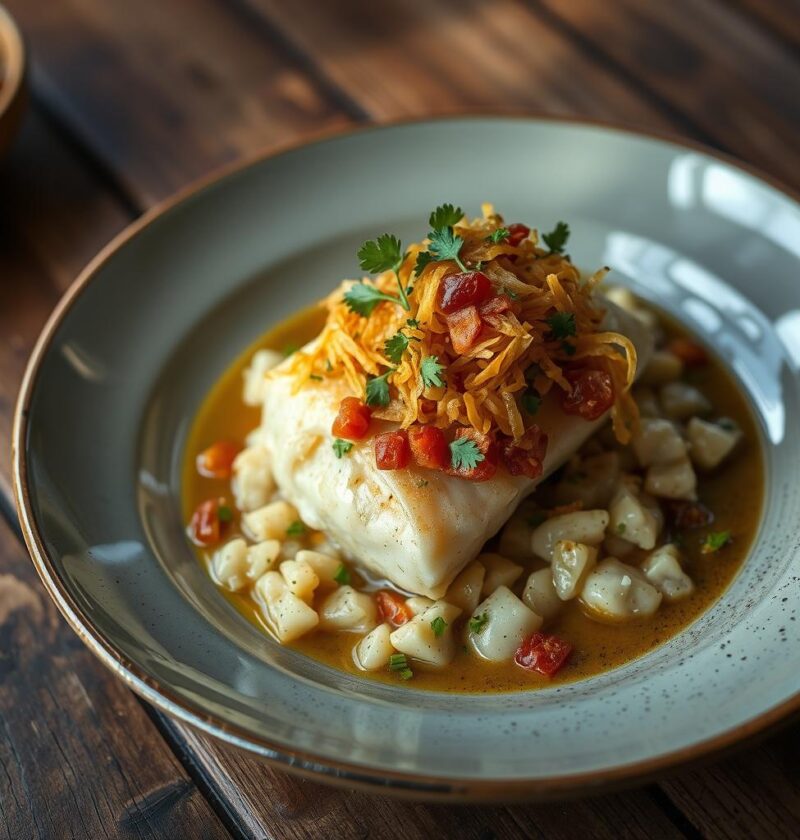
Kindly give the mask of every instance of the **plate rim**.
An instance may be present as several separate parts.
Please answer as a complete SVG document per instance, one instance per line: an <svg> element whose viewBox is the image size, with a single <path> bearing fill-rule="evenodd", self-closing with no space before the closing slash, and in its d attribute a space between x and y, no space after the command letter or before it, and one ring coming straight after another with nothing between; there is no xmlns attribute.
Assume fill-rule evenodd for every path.
<svg viewBox="0 0 800 840"><path fill-rule="evenodd" d="M132 690L161 711L202 732L256 756L280 770L340 786L410 798L442 801L463 800L487 802L548 799L601 793L647 782L691 763L706 762L771 733L800 714L800 690L760 714L713 737L660 755L603 769L531 779L467 779L382 769L318 756L302 750L290 749L220 719L191 701L178 697L122 654L93 623L66 588L48 554L33 511L26 445L30 405L42 363L62 322L100 270L132 239L162 216L224 180L262 162L301 149L344 138L408 126L436 125L459 120L517 120L523 123L549 123L564 127L599 128L641 139L653 140L707 155L762 181L800 206L800 192L753 165L703 143L673 133L595 118L551 115L543 113L462 108L459 112L400 118L376 123L328 127L280 144L274 144L214 169L157 203L125 227L103 247L70 284L45 323L28 360L14 410L11 443L13 492L22 532L31 560L47 591L66 621L91 652Z"/></svg>

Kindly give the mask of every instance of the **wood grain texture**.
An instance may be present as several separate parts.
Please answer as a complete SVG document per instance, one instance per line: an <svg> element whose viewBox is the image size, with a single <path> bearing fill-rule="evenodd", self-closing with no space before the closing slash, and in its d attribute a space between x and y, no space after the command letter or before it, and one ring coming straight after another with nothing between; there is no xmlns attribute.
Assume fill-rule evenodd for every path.
<svg viewBox="0 0 800 840"><path fill-rule="evenodd" d="M546 9L629 78L641 80L655 92L688 115L713 142L797 187L800 181L800 56L752 23L748 17L731 10L722 0L675 0L669 3L644 3L639 0L613 0L604 4L589 0L530 0L531 6Z"/></svg>
<svg viewBox="0 0 800 840"><path fill-rule="evenodd" d="M229 836L133 695L93 657L58 615L22 549L4 523L0 523L0 838L159 838L174 837L221 838Z"/></svg>
<svg viewBox="0 0 800 840"><path fill-rule="evenodd" d="M761 23L767 31L767 35L789 44L791 48L800 49L800 0L730 0L730 4Z"/></svg>

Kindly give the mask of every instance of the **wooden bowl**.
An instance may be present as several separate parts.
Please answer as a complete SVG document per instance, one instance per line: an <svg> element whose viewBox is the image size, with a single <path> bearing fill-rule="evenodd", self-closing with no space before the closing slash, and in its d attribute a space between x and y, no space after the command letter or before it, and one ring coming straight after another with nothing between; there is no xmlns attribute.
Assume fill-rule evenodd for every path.
<svg viewBox="0 0 800 840"><path fill-rule="evenodd" d="M24 42L14 21L4 7L0 4L0 156L5 152L18 128L24 108L26 97L26 56Z"/></svg>

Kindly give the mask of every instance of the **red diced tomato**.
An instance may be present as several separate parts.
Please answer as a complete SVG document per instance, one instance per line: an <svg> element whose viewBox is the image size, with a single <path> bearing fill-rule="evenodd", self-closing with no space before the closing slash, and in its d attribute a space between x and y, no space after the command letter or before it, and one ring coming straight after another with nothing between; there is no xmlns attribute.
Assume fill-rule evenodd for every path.
<svg viewBox="0 0 800 840"><path fill-rule="evenodd" d="M376 593L375 598L379 614L379 617L382 622L387 622L395 626L399 626L406 623L412 619L414 615L412 611L401 596L394 592L386 590L381 590Z"/></svg>
<svg viewBox="0 0 800 840"><path fill-rule="evenodd" d="M706 527L712 524L714 520L714 514L709 508L699 502L683 502L679 503L675 503L672 508L676 527L680 529L694 529Z"/></svg>
<svg viewBox="0 0 800 840"><path fill-rule="evenodd" d="M455 439L468 438L475 442L478 449L484 457L474 468L461 467L457 468L451 465L445 471L450 475L473 481L485 481L491 479L496 474L498 463L498 448L492 436L482 434L473 428L461 427L456 432Z"/></svg>
<svg viewBox="0 0 800 840"><path fill-rule="evenodd" d="M470 271L447 276L441 281L438 291L438 304L441 311L447 315L470 305L477 305L491 297L492 293L492 287L489 278L480 271Z"/></svg>
<svg viewBox="0 0 800 840"><path fill-rule="evenodd" d="M332 434L336 437L351 440L359 440L365 437L369 428L371 416L371 409L360 400L354 397L345 397L340 404L339 411L332 425Z"/></svg>
<svg viewBox="0 0 800 840"><path fill-rule="evenodd" d="M666 349L682 360L687 367L698 367L707 364L709 360L708 354L704 348L698 343L690 339L682 337L676 337L669 342Z"/></svg>
<svg viewBox="0 0 800 840"><path fill-rule="evenodd" d="M506 295L497 295L482 303L479 307L479 314L483 321L494 327L498 327L501 322L501 315L512 310L512 303L510 298Z"/></svg>
<svg viewBox="0 0 800 840"><path fill-rule="evenodd" d="M196 461L196 467L199 474L205 477L223 479L229 479L232 474L233 462L237 454L241 451L241 447L231 442L223 440L213 444L198 455Z"/></svg>
<svg viewBox="0 0 800 840"><path fill-rule="evenodd" d="M527 670L536 671L546 676L550 677L557 673L567 660L573 649L571 644L554 635L538 633L534 633L523 641L515 654L514 662Z"/></svg>
<svg viewBox="0 0 800 840"><path fill-rule="evenodd" d="M507 437L501 447L503 461L506 468L511 475L524 475L532 479L538 478L543 473L543 464L548 444L548 436L535 424L528 428L522 438L516 442Z"/></svg>
<svg viewBox="0 0 800 840"><path fill-rule="evenodd" d="M522 223L514 223L508 226L509 234L506 240L508 244L517 247L530 233L530 228Z"/></svg>
<svg viewBox="0 0 800 840"><path fill-rule="evenodd" d="M374 444L377 468L383 470L393 470L405 468L409 464L411 457L411 451L409 446L408 435L404 429L378 435L375 439Z"/></svg>
<svg viewBox="0 0 800 840"><path fill-rule="evenodd" d="M462 354L466 352L476 344L482 329L482 322L477 307L472 304L446 316L452 346L455 353Z"/></svg>
<svg viewBox="0 0 800 840"><path fill-rule="evenodd" d="M432 469L443 469L448 466L450 459L449 447L442 429L429 425L413 425L408 430L408 438L413 458L416 464L422 467Z"/></svg>
<svg viewBox="0 0 800 840"><path fill-rule="evenodd" d="M604 371L586 369L578 371L567 371L565 375L572 385L572 392L562 394L562 408L565 414L580 416L588 421L593 421L598 419L613 406L615 396L613 382L610 375Z"/></svg>
<svg viewBox="0 0 800 840"><path fill-rule="evenodd" d="M219 515L220 504L218 499L210 499L201 503L194 512L191 519L189 529L191 539L197 544L203 546L209 546L220 542L221 523Z"/></svg>

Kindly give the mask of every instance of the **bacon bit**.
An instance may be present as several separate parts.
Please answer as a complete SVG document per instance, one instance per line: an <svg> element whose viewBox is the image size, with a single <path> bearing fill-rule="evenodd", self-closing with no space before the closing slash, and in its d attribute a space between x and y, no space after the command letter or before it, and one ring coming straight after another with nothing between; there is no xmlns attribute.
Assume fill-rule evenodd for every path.
<svg viewBox="0 0 800 840"><path fill-rule="evenodd" d="M451 465L446 470L447 474L453 476L473 481L485 481L491 479L497 471L498 459L498 446L490 435L484 435L472 428L460 427L456 432L456 439L467 437L475 442L484 459L471 469L464 467L456 468Z"/></svg>
<svg viewBox="0 0 800 840"><path fill-rule="evenodd" d="M512 475L524 475L532 479L538 478L543 473L543 462L546 454L548 443L548 437L539 426L534 424L528 428L522 438L516 441L512 439L506 439L502 446L502 457L507 470Z"/></svg>
<svg viewBox="0 0 800 840"><path fill-rule="evenodd" d="M588 421L593 421L598 419L610 409L614 403L615 396L613 382L610 374L604 371L589 369L575 371L566 371L565 376L572 386L572 392L562 394L562 409L566 414L580 416Z"/></svg>
<svg viewBox="0 0 800 840"><path fill-rule="evenodd" d="M509 234L506 241L512 246L517 247L530 233L530 228L522 223L514 223L508 226Z"/></svg>
<svg viewBox="0 0 800 840"><path fill-rule="evenodd" d="M715 518L713 512L707 507L701 503L697 502L683 502L681 503L675 503L671 506L675 524L678 529L696 529L706 527L712 524Z"/></svg>
<svg viewBox="0 0 800 840"><path fill-rule="evenodd" d="M445 469L450 463L450 454L446 439L441 429L428 425L413 425L408 430L408 438L414 461L421 467L432 469Z"/></svg>
<svg viewBox="0 0 800 840"><path fill-rule="evenodd" d="M534 633L523 641L515 654L514 662L527 670L536 671L546 676L551 677L557 673L566 662L572 652L573 648L571 644L554 635L538 633Z"/></svg>
<svg viewBox="0 0 800 840"><path fill-rule="evenodd" d="M196 467L199 474L207 478L228 479L232 476L233 461L242 448L238 445L228 441L222 440L215 443L197 455L196 462Z"/></svg>
<svg viewBox="0 0 800 840"><path fill-rule="evenodd" d="M491 298L483 303L479 307L479 314L483 321L495 328L499 327L502 324L501 315L512 310L512 301L508 296L503 294Z"/></svg>
<svg viewBox="0 0 800 840"><path fill-rule="evenodd" d="M492 287L489 278L480 271L471 271L447 276L441 281L437 294L437 300L439 308L444 314L449 314L470 305L478 305L492 296Z"/></svg>
<svg viewBox="0 0 800 840"><path fill-rule="evenodd" d="M576 500L576 501L548 509L546 515L547 519L565 514L583 510L584 505L582 500Z"/></svg>
<svg viewBox="0 0 800 840"><path fill-rule="evenodd" d="M407 434L405 430L397 430L379 435L375 438L374 446L377 468L383 470L393 470L405 468L410 463L411 453Z"/></svg>
<svg viewBox="0 0 800 840"><path fill-rule="evenodd" d="M414 617L414 613L406 603L403 598L396 593L388 590L380 590L375 595L379 617L382 622L387 622L396 627L406 623Z"/></svg>
<svg viewBox="0 0 800 840"><path fill-rule="evenodd" d="M339 411L332 425L332 433L334 437L352 440L359 440L365 437L369 428L371 416L371 411L369 407L356 397L345 397L340 404Z"/></svg>
<svg viewBox="0 0 800 840"><path fill-rule="evenodd" d="M465 353L477 343L482 329L482 322L477 307L473 305L469 305L446 316L451 342L454 352L460 355Z"/></svg>
<svg viewBox="0 0 800 840"><path fill-rule="evenodd" d="M221 523L219 515L220 505L220 500L215 498L204 501L197 507L192 516L189 527L189 535L193 542L200 546L210 546L219 542L221 534Z"/></svg>
<svg viewBox="0 0 800 840"><path fill-rule="evenodd" d="M709 360L708 354L704 347L698 343L690 339L682 337L677 337L668 342L666 349L679 358L688 367L699 367L707 364Z"/></svg>

